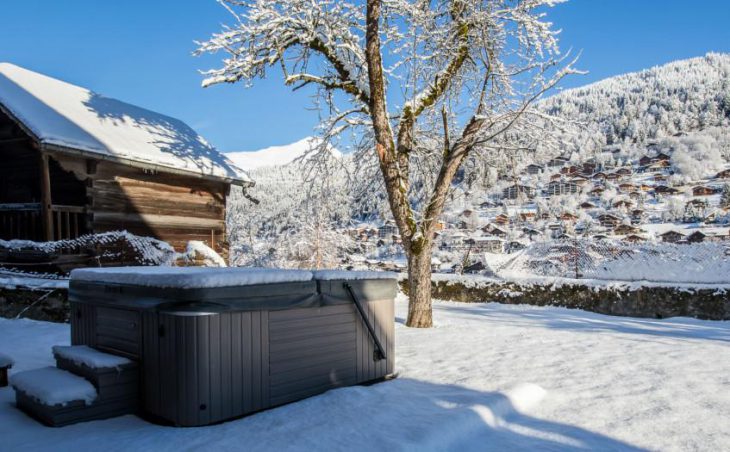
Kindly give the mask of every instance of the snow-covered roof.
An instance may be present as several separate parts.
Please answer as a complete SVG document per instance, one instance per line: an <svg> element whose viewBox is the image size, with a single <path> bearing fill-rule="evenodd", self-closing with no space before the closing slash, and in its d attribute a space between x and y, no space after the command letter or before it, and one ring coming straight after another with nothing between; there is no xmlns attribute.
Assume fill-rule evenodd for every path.
<svg viewBox="0 0 730 452"><path fill-rule="evenodd" d="M44 147L62 152L76 152L126 164L135 164L160 170L193 174L208 178L221 179L232 183L247 184L252 181L243 170L238 168L225 156L209 144L189 126L179 120L110 98L105 97L86 89L7 63L0 63L0 106L26 128Z"/></svg>

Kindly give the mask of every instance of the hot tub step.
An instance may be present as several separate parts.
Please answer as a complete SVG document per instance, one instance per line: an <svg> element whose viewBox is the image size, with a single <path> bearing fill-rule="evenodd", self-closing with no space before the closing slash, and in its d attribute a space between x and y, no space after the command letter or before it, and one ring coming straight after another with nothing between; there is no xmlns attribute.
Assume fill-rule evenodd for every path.
<svg viewBox="0 0 730 452"><path fill-rule="evenodd" d="M137 413L138 403L136 399L122 399L103 402L95 402L90 405L81 400L73 401L63 405L55 405L51 406L43 404L21 391L16 391L16 406L32 417L49 426L57 427L94 420L106 419L128 414Z"/></svg>
<svg viewBox="0 0 730 452"><path fill-rule="evenodd" d="M85 346L57 347L53 348L58 368L80 376L92 383L98 392L99 401L105 401L109 399L139 397L139 375L137 362L121 357L100 352Z"/></svg>
<svg viewBox="0 0 730 452"><path fill-rule="evenodd" d="M16 392L16 406L31 416L50 426L61 426L85 421L108 418L137 412L139 403L135 380L133 389L119 385L103 386L101 392L87 379L63 369L48 367L18 373L13 376L11 383Z"/></svg>

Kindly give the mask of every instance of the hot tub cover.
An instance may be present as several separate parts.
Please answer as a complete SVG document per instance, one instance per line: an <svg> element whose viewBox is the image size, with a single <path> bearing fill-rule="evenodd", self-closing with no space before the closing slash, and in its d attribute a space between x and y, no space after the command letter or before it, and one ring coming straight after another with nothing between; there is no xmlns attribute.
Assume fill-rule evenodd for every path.
<svg viewBox="0 0 730 452"><path fill-rule="evenodd" d="M82 281L98 283L120 284L158 288L197 289L255 285L279 283L311 281L314 275L311 271L261 268L216 268L194 267L160 267L140 266L138 267L126 267L104 268L78 269L72 271L70 277L71 281Z"/></svg>
<svg viewBox="0 0 730 452"><path fill-rule="evenodd" d="M398 274L393 272L375 271L357 271L335 270L318 270L313 272L316 280L324 281L333 280L362 280L377 279L375 280L384 279L398 279Z"/></svg>

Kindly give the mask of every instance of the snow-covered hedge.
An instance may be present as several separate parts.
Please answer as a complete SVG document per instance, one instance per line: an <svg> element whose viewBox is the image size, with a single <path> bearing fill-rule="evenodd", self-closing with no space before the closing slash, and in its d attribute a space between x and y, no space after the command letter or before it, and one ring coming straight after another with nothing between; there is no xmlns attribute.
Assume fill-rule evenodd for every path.
<svg viewBox="0 0 730 452"><path fill-rule="evenodd" d="M137 236L126 231L113 231L99 234L88 234L75 239L45 242L38 242L23 240L0 241L0 250L14 251L27 250L41 251L50 254L79 254L90 253L97 257L99 265L110 264L166 265L172 265L177 257L173 247L166 242L149 237Z"/></svg>

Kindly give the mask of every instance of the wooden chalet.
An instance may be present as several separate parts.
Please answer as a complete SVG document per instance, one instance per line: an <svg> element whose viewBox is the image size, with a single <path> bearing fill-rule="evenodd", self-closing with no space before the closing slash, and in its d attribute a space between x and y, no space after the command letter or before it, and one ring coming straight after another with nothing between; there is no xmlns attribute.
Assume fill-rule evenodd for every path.
<svg viewBox="0 0 730 452"><path fill-rule="evenodd" d="M631 243L638 243L646 241L647 240L643 237L639 235L635 234L629 234L623 238L623 242L624 241Z"/></svg>
<svg viewBox="0 0 730 452"><path fill-rule="evenodd" d="M626 199L622 199L617 201L612 204L614 208L625 208L627 209L632 207L634 203L631 201Z"/></svg>
<svg viewBox="0 0 730 452"><path fill-rule="evenodd" d="M509 224L510 220L508 216L505 214L500 214L495 217L494 222L497 224L501 225L505 225Z"/></svg>
<svg viewBox="0 0 730 452"><path fill-rule="evenodd" d="M577 173L581 172L582 168L575 165L571 165L561 168L561 171L560 169L561 174L568 175L579 174Z"/></svg>
<svg viewBox="0 0 730 452"><path fill-rule="evenodd" d="M620 223L621 219L615 215L609 214L601 214L597 218L601 226L609 228L614 228Z"/></svg>
<svg viewBox="0 0 730 452"><path fill-rule="evenodd" d="M559 217L560 220L568 222L574 222L578 220L578 216L575 215L569 212L563 212Z"/></svg>
<svg viewBox="0 0 730 452"><path fill-rule="evenodd" d="M719 172L715 177L717 179L730 179L730 169L726 169L724 170Z"/></svg>
<svg viewBox="0 0 730 452"><path fill-rule="evenodd" d="M623 224L616 226L613 231L614 235L623 235L636 234L641 232L643 231L639 228L631 225Z"/></svg>
<svg viewBox="0 0 730 452"><path fill-rule="evenodd" d="M544 167L540 165L536 164L528 164L526 168L526 172L531 175L536 175L544 171Z"/></svg>
<svg viewBox="0 0 730 452"><path fill-rule="evenodd" d="M703 186L696 186L692 188L692 192L693 196L706 196L713 195L718 193L718 190L715 189L711 187Z"/></svg>
<svg viewBox="0 0 730 452"><path fill-rule="evenodd" d="M568 163L569 159L565 157L558 157L550 160L547 165L548 167L555 168L561 167Z"/></svg>
<svg viewBox="0 0 730 452"><path fill-rule="evenodd" d="M639 160L639 166L644 167L650 165L653 161L652 157L651 157L647 155L643 155Z"/></svg>
<svg viewBox="0 0 730 452"><path fill-rule="evenodd" d="M660 194L676 194L680 191L676 189L665 185L659 185L654 188L655 193Z"/></svg>
<svg viewBox="0 0 730 452"><path fill-rule="evenodd" d="M668 243L676 243L681 241L685 239L684 234L673 230L668 231L663 233L659 236L663 242Z"/></svg>
<svg viewBox="0 0 730 452"><path fill-rule="evenodd" d="M0 218L0 239L26 239L36 241L72 239L84 234L120 230L164 240L180 250L191 240L203 241L218 252L227 252L226 229L226 201L231 185L246 187L254 184L247 175L211 146L191 128L179 120L96 94L88 90L6 63L0 63Z"/></svg>

